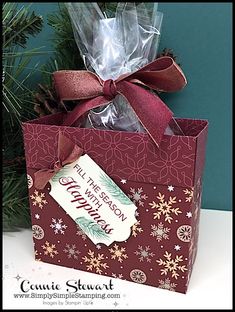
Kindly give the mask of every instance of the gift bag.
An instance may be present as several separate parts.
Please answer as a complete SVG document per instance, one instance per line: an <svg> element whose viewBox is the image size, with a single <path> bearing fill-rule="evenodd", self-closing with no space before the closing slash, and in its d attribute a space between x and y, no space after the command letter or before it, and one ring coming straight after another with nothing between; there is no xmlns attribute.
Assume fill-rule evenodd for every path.
<svg viewBox="0 0 235 312"><path fill-rule="evenodd" d="M207 120L174 118L172 113L159 97L147 88L163 92L177 91L187 83L182 71L171 57L161 57L149 63L144 62L133 70L122 72L118 78L103 78L91 71L60 71L54 73L55 88L62 104L67 100L79 101L71 112L54 114L23 123L23 128L33 235L36 260L121 279L179 292L186 293L197 250L203 172L208 124ZM125 16L139 17L137 10L132 3L131 9L125 6L117 10L121 18L110 23L119 22L122 26L126 21ZM145 30L141 19L138 24ZM151 26L156 34L155 26ZM124 125L130 126L127 130ZM121 127L118 126L121 119Z"/></svg>

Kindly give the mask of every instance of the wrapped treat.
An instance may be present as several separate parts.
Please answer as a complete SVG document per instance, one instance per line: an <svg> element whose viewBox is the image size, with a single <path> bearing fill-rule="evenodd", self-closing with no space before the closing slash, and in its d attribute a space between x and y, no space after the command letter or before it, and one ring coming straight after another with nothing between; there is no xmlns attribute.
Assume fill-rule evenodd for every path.
<svg viewBox="0 0 235 312"><path fill-rule="evenodd" d="M124 74L132 73L141 68L145 65L155 60L158 48L163 14L157 10L158 3L118 3L114 17L107 18L106 14L101 11L96 2L92 3L66 3L70 16L76 42L88 70L95 72L99 77L105 81L111 79L114 81ZM99 129L119 130L134 132L144 132L145 130L127 100L121 94L117 94L109 103L101 107L90 110L83 125L85 127L93 127ZM165 134L183 134L182 131L174 119L167 126Z"/></svg>

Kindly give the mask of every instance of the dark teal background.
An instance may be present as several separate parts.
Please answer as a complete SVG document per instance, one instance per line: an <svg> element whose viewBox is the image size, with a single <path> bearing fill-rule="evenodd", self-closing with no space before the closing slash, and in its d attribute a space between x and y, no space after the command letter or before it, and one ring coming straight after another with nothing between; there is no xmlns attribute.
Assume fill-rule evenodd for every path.
<svg viewBox="0 0 235 312"><path fill-rule="evenodd" d="M164 15L160 50L165 47L172 48L176 54L188 81L187 87L180 92L164 96L164 100L174 112L177 117L209 119L209 129L203 191L203 208L225 210L231 210L232 183L231 174L232 169L231 164L232 151L231 147L232 141L231 127L232 121L232 41L232 3L159 3L159 9ZM46 51L52 50L50 40L52 29L46 23L46 15L57 9L57 3L34 3L31 8L43 16L45 21L45 26L40 35L30 41L29 48L43 46ZM34 62L39 61L41 65L46 61L50 54L45 52L45 55L36 58ZM40 78L35 75L35 83Z"/></svg>

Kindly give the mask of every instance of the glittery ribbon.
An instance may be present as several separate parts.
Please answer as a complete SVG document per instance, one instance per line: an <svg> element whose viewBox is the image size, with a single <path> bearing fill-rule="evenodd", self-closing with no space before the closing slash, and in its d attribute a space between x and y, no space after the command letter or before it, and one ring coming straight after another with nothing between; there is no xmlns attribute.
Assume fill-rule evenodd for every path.
<svg viewBox="0 0 235 312"><path fill-rule="evenodd" d="M38 171L34 173L35 179L35 187L38 189L43 189L51 178L62 169L62 167L68 164L72 163L76 160L82 155L83 151L80 147L75 144L69 139L60 132L59 133L58 140L57 159L54 163L52 167L53 168L45 168Z"/></svg>
<svg viewBox="0 0 235 312"><path fill-rule="evenodd" d="M104 81L94 73L87 71L71 71L65 70L54 72L53 76L56 90L59 97L62 102L66 100L83 100L70 112L68 112L63 124L69 126L73 125L80 117L91 109L108 104L118 93L126 98L136 114L139 120L157 146L160 144L163 134L173 115L171 111L158 96L142 88L147 87L154 90L164 92L173 92L182 89L187 83L185 76L179 67L172 58L166 56L157 59L133 73L129 73L122 75L115 81L111 79Z"/></svg>

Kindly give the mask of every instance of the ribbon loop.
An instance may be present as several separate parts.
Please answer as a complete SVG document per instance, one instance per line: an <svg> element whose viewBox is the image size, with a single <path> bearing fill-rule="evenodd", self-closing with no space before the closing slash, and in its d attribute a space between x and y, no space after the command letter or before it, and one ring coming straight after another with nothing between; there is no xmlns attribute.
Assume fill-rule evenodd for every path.
<svg viewBox="0 0 235 312"><path fill-rule="evenodd" d="M80 117L91 109L102 106L109 103L118 93L125 97L135 112L142 125L158 147L167 126L173 115L169 108L164 104L158 96L146 90L142 87L147 87L154 90L165 92L173 92L182 89L187 83L186 79L182 71L172 58L165 56L159 58L143 67L133 73L129 73L122 75L115 81L111 79L104 81L94 73L86 71L58 71L53 73L55 88L58 95L61 101L66 100L82 100L72 111L67 114L62 125L65 126L70 126L76 122Z"/></svg>

